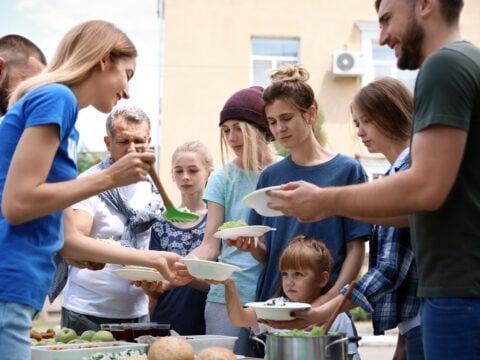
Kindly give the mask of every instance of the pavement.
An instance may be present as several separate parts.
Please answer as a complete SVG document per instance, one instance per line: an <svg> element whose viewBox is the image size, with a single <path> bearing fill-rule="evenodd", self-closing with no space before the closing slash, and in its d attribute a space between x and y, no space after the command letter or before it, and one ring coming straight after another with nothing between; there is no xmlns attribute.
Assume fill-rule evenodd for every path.
<svg viewBox="0 0 480 360"><path fill-rule="evenodd" d="M393 329L384 333L386 335L374 336L371 321L363 321L361 322L355 322L358 333L362 338L359 343L359 353L362 360L387 360L392 359L397 340L398 333L397 329Z"/></svg>

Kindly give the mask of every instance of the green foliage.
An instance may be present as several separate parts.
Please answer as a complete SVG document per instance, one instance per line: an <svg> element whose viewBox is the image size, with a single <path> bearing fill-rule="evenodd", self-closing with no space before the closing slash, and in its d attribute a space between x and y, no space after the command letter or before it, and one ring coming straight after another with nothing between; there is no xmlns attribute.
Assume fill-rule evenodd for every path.
<svg viewBox="0 0 480 360"><path fill-rule="evenodd" d="M357 307L355 308L350 310L349 312L354 322L355 321L366 321L371 320L371 314L366 312L366 311L359 307Z"/></svg>
<svg viewBox="0 0 480 360"><path fill-rule="evenodd" d="M83 145L77 155L77 166L78 174L80 174L92 166L101 161L103 157L101 152L91 152L84 146Z"/></svg>

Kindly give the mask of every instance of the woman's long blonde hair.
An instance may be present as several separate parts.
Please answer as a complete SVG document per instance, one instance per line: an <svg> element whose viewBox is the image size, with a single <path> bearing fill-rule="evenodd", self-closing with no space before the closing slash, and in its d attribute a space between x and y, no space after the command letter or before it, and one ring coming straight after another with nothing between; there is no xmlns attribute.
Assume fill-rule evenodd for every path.
<svg viewBox="0 0 480 360"><path fill-rule="evenodd" d="M62 39L50 63L42 73L21 83L13 93L10 99L9 105L10 107L27 92L39 86L50 83L61 83L69 86L78 85L88 78L100 61L108 56L114 62L121 58L135 58L137 55L137 51L134 45L125 33L112 24L108 22L100 20L93 20L81 23L70 30Z"/></svg>
<svg viewBox="0 0 480 360"><path fill-rule="evenodd" d="M248 172L252 172L256 173L263 170L275 160L275 154L265 136L265 134L256 127L244 121L238 121L238 124L242 132L243 140L243 150L241 158L244 170ZM222 163L225 165L228 160L230 149L226 138L222 130L221 132L221 149Z"/></svg>

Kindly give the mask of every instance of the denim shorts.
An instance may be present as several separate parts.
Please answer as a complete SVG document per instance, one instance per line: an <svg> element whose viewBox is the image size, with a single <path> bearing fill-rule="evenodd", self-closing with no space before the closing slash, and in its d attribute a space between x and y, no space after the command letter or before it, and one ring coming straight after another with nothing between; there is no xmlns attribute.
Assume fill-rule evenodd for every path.
<svg viewBox="0 0 480 360"><path fill-rule="evenodd" d="M33 324L33 319L38 311L32 307L27 305L9 302L0 301L0 353L2 359L30 359L30 349L31 345L30 336L30 330Z"/></svg>

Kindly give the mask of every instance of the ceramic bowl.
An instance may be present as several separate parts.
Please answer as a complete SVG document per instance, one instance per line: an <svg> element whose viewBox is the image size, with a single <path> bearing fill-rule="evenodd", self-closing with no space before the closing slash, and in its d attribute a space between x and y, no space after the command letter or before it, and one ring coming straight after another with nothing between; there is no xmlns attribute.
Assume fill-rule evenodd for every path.
<svg viewBox="0 0 480 360"><path fill-rule="evenodd" d="M268 320L276 320L280 321L287 320L291 320L295 318L290 315L291 311L302 309L307 309L311 307L311 305L306 303L292 302L278 302L272 303L272 301L267 301L265 302L257 302L247 303L246 306L254 309L258 318Z"/></svg>
<svg viewBox="0 0 480 360"><path fill-rule="evenodd" d="M236 266L224 263L217 262L205 260L195 259L189 259L183 259L181 260L187 267L190 274L195 277L201 279L206 279L210 280L223 281L230 277L233 272L241 269Z"/></svg>
<svg viewBox="0 0 480 360"><path fill-rule="evenodd" d="M259 189L248 194L244 197L242 201L245 206L252 208L257 211L257 213L263 216L270 217L281 216L284 214L278 210L274 210L268 207L267 204L270 200L270 198L267 194L267 191L270 190L279 189L280 185L272 186Z"/></svg>

